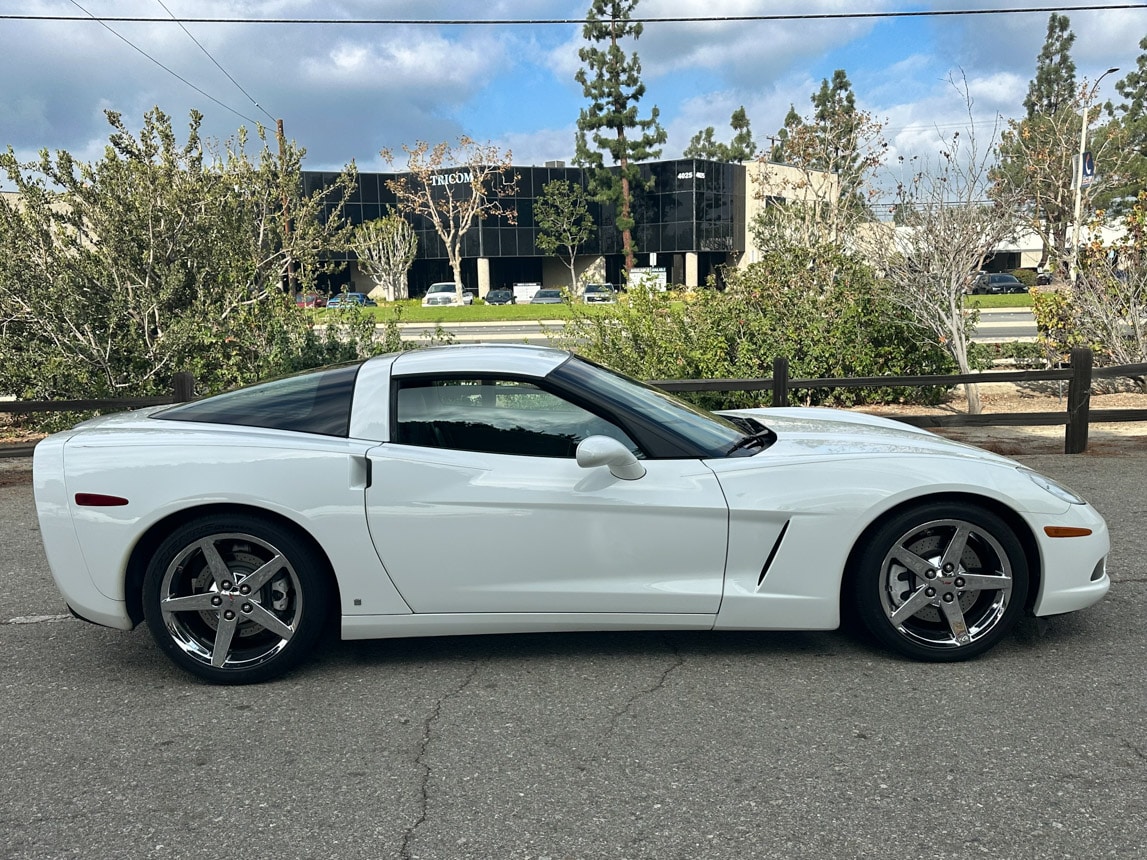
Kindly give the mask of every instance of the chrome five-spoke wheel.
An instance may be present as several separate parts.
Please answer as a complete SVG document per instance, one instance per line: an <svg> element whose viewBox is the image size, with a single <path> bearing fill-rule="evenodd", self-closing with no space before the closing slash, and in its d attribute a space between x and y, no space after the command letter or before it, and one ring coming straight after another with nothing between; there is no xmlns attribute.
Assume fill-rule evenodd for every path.
<svg viewBox="0 0 1147 860"><path fill-rule="evenodd" d="M1022 548L1009 526L992 512L963 504L925 506L896 516L875 532L860 557L853 581L855 602L862 619L876 637L907 656L933 660L959 660L978 655L992 646L1011 629L1022 610L1027 595L1028 571Z"/></svg>
<svg viewBox="0 0 1147 860"><path fill-rule="evenodd" d="M152 559L144 580L144 608L149 627L158 644L177 664L199 676L217 682L246 683L265 680L283 673L306 654L321 628L327 600L319 564L312 551L292 533L271 523L247 518L206 518L178 529L160 547Z"/></svg>

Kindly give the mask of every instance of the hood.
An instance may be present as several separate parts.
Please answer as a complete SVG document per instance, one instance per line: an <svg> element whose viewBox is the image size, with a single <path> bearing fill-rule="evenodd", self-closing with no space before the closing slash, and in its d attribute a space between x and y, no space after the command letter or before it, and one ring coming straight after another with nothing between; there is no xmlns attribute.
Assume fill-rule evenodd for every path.
<svg viewBox="0 0 1147 860"><path fill-rule="evenodd" d="M797 407L732 410L721 413L751 416L775 432L779 438L773 449L784 449L788 455L817 454L843 455L854 454L936 454L1003 463L1012 463L1006 458L970 445L945 439L926 430L887 418L856 412L824 408Z"/></svg>

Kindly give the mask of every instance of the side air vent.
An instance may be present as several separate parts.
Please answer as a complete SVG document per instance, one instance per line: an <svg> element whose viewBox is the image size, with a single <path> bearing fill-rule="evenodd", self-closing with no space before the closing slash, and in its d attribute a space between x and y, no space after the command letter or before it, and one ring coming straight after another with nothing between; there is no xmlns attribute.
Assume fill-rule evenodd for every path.
<svg viewBox="0 0 1147 860"><path fill-rule="evenodd" d="M791 520L786 522L779 533L777 538L763 566L758 579L758 589L762 584L777 554L787 532Z"/></svg>
<svg viewBox="0 0 1147 860"><path fill-rule="evenodd" d="M1106 572L1106 557L1105 557L1099 561L1099 562L1094 569L1089 580L1093 582L1101 580L1104 576Z"/></svg>

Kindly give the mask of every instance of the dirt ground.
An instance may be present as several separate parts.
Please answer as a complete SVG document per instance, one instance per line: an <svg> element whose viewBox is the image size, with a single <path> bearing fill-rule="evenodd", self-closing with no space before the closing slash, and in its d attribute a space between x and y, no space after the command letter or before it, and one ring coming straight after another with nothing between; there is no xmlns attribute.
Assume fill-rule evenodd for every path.
<svg viewBox="0 0 1147 860"><path fill-rule="evenodd" d="M1065 429L1062 425L1024 427L998 426L947 428L933 428L937 434L1006 455L1063 453ZM985 414L1010 414L1026 412L1067 412L1067 381L1024 386L1008 383L985 383L980 385L981 411ZM1143 422L1091 423L1086 454L1116 454L1124 452L1147 452L1147 421ZM966 413L967 405L960 389L947 404L936 407L890 405L861 407L860 411L883 415L958 414ZM1091 394L1091 409L1147 409L1147 393L1119 393Z"/></svg>

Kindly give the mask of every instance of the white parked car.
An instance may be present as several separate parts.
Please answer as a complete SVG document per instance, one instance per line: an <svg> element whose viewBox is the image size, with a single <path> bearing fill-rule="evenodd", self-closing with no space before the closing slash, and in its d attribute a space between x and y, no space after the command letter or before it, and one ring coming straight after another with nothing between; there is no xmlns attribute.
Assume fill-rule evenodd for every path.
<svg viewBox="0 0 1147 860"><path fill-rule="evenodd" d="M603 303L616 303L616 292L613 286L609 284L586 284L582 294L583 301L588 304Z"/></svg>
<svg viewBox="0 0 1147 860"><path fill-rule="evenodd" d="M81 618L126 631L145 620L159 647L180 667L211 682L242 683L271 679L302 661L330 622L348 639L511 632L640 629L830 629L854 615L885 645L912 658L946 662L976 656L1001 641L1025 611L1044 616L1082 609L1106 594L1109 539L1103 518L1075 493L1012 461L884 418L820 409L751 409L712 414L563 351L522 345L431 347L310 372L183 404L100 417L43 440L34 451L34 486L40 526L52 574L69 607Z"/></svg>
<svg viewBox="0 0 1147 860"><path fill-rule="evenodd" d="M459 306L472 304L474 297L472 292L464 289L462 295L461 301L458 300L456 285L452 282L441 282L431 284L421 302L422 307L435 306Z"/></svg>

